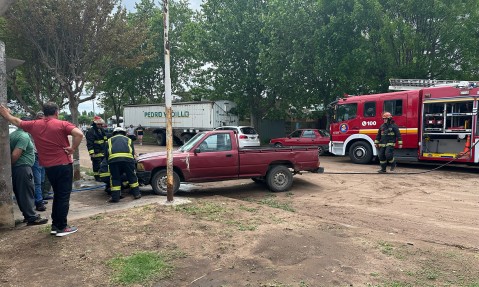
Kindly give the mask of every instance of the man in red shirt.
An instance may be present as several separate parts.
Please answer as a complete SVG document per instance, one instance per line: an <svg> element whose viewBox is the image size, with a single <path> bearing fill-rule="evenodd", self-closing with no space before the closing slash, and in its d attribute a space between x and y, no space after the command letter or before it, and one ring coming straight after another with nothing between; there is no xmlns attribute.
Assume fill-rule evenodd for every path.
<svg viewBox="0 0 479 287"><path fill-rule="evenodd" d="M24 121L11 115L9 109L0 104L0 114L8 121L18 127L31 134L35 142L39 157L39 162L41 166L45 167L45 171L54 191L54 197L52 209L52 221L51 234L61 237L76 232L78 228L67 225L67 217L69 209L69 203L73 179L72 154L79 146L83 137L83 133L74 125L66 121L58 120L59 107L54 103L50 102L43 105L44 118L31 121ZM67 136L72 135L72 143L71 147Z"/></svg>

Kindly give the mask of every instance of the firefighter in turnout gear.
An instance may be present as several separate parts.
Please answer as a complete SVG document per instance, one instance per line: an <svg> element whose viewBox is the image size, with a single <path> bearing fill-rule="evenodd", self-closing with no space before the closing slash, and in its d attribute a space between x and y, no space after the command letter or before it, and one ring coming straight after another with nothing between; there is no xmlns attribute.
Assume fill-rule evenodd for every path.
<svg viewBox="0 0 479 287"><path fill-rule="evenodd" d="M380 163L381 169L377 172L381 173L385 173L388 162L390 163L390 170L393 171L397 164L394 157L394 148L397 140L399 148L402 148L402 140L400 132L398 126L393 122L391 113L387 112L384 112L382 118L383 116L384 123L380 127L377 135L375 140L375 144L378 149L379 147L378 155Z"/></svg>
<svg viewBox="0 0 479 287"><path fill-rule="evenodd" d="M87 147L92 163L93 172L96 181L100 181L99 171L101 162L105 155L104 155L106 147L107 137L103 128L104 122L102 118L98 116L95 116L91 125L90 129L86 132Z"/></svg>
<svg viewBox="0 0 479 287"><path fill-rule="evenodd" d="M108 201L114 203L119 202L121 194L122 178L122 174L125 173L127 179L130 187L130 193L132 193L135 199L141 198L141 193L140 193L138 180L135 171L135 159L134 157L135 153L132 140L126 136L126 130L120 127L114 129L112 138L108 138L106 154L108 161L111 179L111 199Z"/></svg>

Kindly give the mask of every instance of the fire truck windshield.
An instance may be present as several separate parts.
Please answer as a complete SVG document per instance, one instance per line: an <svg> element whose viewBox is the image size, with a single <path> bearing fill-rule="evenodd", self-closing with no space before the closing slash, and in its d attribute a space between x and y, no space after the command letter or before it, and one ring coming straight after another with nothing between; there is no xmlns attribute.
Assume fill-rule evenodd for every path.
<svg viewBox="0 0 479 287"><path fill-rule="evenodd" d="M357 114L357 103L350 103L352 104L348 104L338 105L336 109L336 121L338 122L350 120L356 118Z"/></svg>

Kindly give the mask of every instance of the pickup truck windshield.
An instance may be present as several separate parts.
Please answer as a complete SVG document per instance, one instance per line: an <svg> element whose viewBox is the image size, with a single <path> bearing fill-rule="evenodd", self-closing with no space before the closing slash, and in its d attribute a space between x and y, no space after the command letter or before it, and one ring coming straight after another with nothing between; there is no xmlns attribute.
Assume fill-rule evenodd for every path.
<svg viewBox="0 0 479 287"><path fill-rule="evenodd" d="M188 151L194 146L196 145L196 143L203 139L205 137L205 133L198 133L193 137L186 143L181 147L180 148L179 150L183 152Z"/></svg>

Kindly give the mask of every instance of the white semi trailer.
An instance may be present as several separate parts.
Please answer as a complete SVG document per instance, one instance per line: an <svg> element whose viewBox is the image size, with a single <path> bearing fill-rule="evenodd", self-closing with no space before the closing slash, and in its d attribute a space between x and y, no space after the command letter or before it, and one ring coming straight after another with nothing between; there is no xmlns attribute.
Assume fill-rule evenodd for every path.
<svg viewBox="0 0 479 287"><path fill-rule="evenodd" d="M201 131L212 130L221 126L238 125L239 120L238 116L230 112L236 105L230 101L222 100L220 101L177 102L172 104L172 121L173 137L176 143L185 143L197 133ZM166 141L166 113L164 104L143 104L139 105L124 105L124 117L123 117L125 129L131 125L136 127L140 124L145 128L152 131L156 136L158 145L165 145Z"/></svg>

